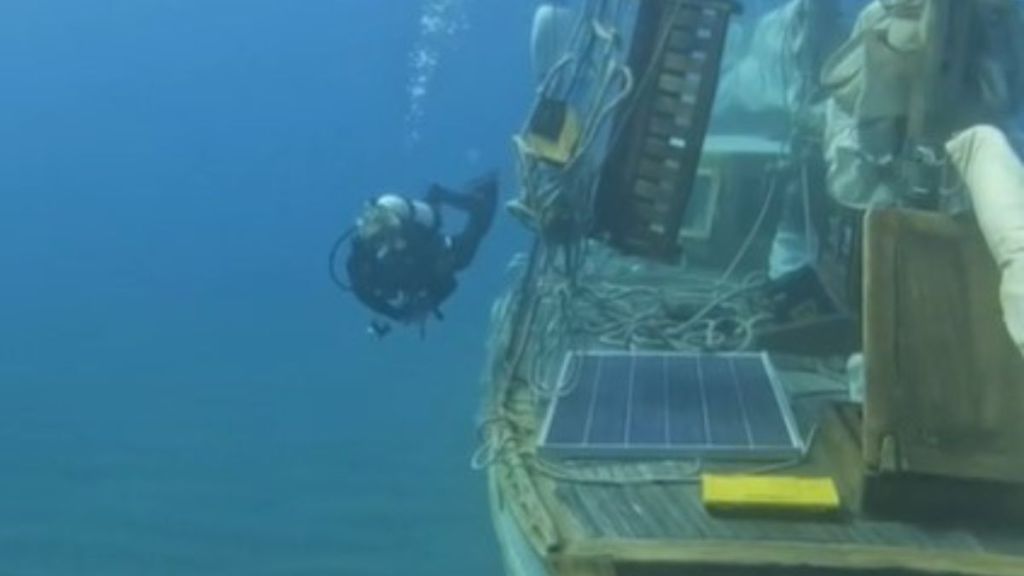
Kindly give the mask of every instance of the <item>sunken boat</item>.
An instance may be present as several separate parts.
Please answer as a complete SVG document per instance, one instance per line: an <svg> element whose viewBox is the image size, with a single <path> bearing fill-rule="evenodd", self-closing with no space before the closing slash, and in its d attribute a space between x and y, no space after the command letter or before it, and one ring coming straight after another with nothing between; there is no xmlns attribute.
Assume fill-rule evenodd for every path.
<svg viewBox="0 0 1024 576"><path fill-rule="evenodd" d="M507 210L532 232L532 246L511 263L508 290L494 304L475 466L484 471L506 573L517 576L935 575L1018 576L1024 573L1024 178L1014 121L1024 88L1024 32L1018 2L994 0L924 0L741 2L718 0L585 0L539 6L532 36L538 95L514 141L521 188Z"/></svg>

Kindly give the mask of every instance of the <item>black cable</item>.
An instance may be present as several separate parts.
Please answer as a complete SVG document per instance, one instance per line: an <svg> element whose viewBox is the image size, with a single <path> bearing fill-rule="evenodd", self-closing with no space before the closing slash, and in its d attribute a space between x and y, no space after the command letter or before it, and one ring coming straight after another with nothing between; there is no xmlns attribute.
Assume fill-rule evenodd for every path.
<svg viewBox="0 0 1024 576"><path fill-rule="evenodd" d="M345 292L352 292L352 287L343 280L338 272L337 263L337 254L341 247L353 234L357 229L353 226L344 231L335 242L331 250L329 258L329 273L334 284L341 290Z"/></svg>

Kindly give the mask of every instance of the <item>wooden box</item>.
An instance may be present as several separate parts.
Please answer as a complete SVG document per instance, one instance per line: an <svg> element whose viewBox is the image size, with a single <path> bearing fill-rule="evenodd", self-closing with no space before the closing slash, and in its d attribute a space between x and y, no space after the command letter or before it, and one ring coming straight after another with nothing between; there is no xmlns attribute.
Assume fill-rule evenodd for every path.
<svg viewBox="0 0 1024 576"><path fill-rule="evenodd" d="M905 473L1017 483L1024 483L1024 364L1003 323L998 292L999 274L972 216L960 221L940 214L889 210L868 213L865 226L864 267L864 333L866 384L863 451L868 470L883 473Z"/></svg>

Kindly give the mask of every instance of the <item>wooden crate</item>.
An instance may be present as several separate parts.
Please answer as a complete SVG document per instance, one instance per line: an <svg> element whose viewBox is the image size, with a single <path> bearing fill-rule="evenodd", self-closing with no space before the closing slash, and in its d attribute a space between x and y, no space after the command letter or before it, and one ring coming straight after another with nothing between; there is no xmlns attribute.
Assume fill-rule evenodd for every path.
<svg viewBox="0 0 1024 576"><path fill-rule="evenodd" d="M956 221L940 214L891 210L868 213L865 230L864 338L867 381L863 449L868 469L882 473L912 473L946 477L1024 483L1024 361L1010 339L1001 317L997 269L973 220Z"/></svg>

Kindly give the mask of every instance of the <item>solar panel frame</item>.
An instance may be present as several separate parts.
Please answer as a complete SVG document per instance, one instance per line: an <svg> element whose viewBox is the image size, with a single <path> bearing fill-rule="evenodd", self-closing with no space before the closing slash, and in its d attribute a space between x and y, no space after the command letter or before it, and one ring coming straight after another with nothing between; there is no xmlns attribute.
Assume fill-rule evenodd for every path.
<svg viewBox="0 0 1024 576"><path fill-rule="evenodd" d="M558 378L558 394L549 402L538 438L538 449L542 455L566 459L616 459L620 460L691 459L699 458L717 460L748 461L773 461L799 457L805 449L790 403L767 353L761 352L698 353L649 351L627 352L606 350L602 351L568 352L563 361ZM784 444L754 444L749 414L744 414L743 420L749 439L746 445L706 442L710 434L709 412L706 397L699 412L704 422L704 443L667 442L662 443L632 442L628 441L628 422L621 441L592 442L588 428L577 442L562 442L553 438L552 432L558 424L556 417L561 407L575 400L574 394L579 392L581 383L569 381L574 375L573 364L579 362L579 369L587 368L586 359L595 357L628 359L633 373L639 358L661 357L666 359L691 360L699 368L702 359L729 359L733 368L735 385L740 386L735 370L736 362L744 360L753 361L762 369L770 394L771 405L777 410L784 430ZM633 377L631 372L625 419L632 418ZM598 388L601 377L601 363L598 363L597 373L589 385L584 382L584 388ZM588 419L592 418L597 394L593 391L587 399L591 404ZM666 423L670 421L671 410L666 405L665 412ZM742 398L738 405L745 410ZM704 384L701 380L700 387L703 395Z"/></svg>

